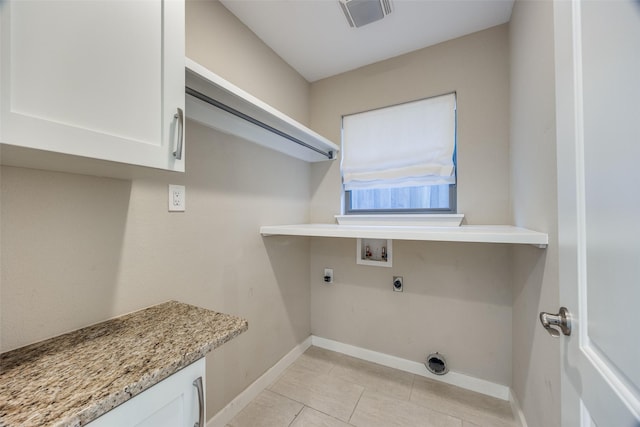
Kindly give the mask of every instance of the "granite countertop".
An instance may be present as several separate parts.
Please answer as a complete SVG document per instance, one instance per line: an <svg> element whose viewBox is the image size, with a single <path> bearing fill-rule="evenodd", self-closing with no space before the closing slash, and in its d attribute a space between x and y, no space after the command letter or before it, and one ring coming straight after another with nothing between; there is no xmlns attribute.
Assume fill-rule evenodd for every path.
<svg viewBox="0 0 640 427"><path fill-rule="evenodd" d="M171 301L2 354L0 358L0 427L57 426L82 426L204 356L209 352L247 330L249 325L244 319L177 302Z"/></svg>

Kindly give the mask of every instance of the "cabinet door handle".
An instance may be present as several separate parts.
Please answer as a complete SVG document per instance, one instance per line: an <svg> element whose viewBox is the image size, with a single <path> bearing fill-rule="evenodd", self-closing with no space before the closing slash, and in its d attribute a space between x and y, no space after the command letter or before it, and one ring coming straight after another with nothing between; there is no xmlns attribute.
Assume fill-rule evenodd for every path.
<svg viewBox="0 0 640 427"><path fill-rule="evenodd" d="M182 149L183 145L184 127L184 116L182 108L177 108L177 113L173 115L175 119L178 119L178 141L176 151L173 152L174 157L178 160L182 160Z"/></svg>
<svg viewBox="0 0 640 427"><path fill-rule="evenodd" d="M194 427L204 427L204 392L203 388L202 377L198 377L193 383L196 388L198 393L199 411L199 415L198 417L199 421L194 424Z"/></svg>

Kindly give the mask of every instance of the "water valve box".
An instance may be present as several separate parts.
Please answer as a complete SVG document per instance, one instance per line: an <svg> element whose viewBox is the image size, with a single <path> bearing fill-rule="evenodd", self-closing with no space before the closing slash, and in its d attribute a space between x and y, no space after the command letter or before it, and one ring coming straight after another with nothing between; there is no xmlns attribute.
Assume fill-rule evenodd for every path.
<svg viewBox="0 0 640 427"><path fill-rule="evenodd" d="M375 266L392 267L392 240L384 239L374 239L362 238L357 240L357 245L356 260L357 264Z"/></svg>

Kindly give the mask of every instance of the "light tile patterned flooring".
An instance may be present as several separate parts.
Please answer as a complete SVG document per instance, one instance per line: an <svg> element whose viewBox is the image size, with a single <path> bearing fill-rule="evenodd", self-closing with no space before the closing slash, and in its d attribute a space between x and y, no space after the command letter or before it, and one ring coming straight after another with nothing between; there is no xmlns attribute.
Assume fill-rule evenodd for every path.
<svg viewBox="0 0 640 427"><path fill-rule="evenodd" d="M273 383L240 412L227 426L232 427L424 427L517 427L508 402L415 375L316 347L310 347Z"/></svg>

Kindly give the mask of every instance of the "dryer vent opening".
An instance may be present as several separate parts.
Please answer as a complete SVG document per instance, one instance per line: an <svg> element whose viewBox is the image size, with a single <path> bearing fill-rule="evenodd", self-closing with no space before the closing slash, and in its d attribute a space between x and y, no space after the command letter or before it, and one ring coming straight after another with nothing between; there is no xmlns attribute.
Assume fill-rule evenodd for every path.
<svg viewBox="0 0 640 427"><path fill-rule="evenodd" d="M449 371L448 367L446 363L446 358L437 352L429 355L425 363L426 368L432 373L436 375L444 375Z"/></svg>

